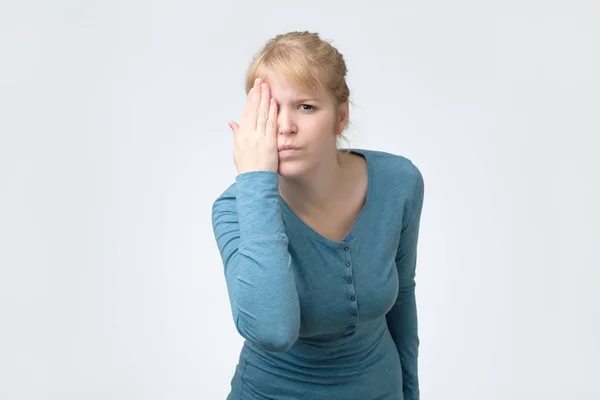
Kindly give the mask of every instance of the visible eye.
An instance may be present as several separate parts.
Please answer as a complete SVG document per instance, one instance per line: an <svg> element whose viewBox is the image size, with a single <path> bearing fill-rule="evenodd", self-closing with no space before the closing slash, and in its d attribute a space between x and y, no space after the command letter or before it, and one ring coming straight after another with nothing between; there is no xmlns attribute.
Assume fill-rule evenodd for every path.
<svg viewBox="0 0 600 400"><path fill-rule="evenodd" d="M309 109L304 108L303 110L306 111L310 111L314 110L314 107L311 105L305 104L300 105L304 107L309 107Z"/></svg>

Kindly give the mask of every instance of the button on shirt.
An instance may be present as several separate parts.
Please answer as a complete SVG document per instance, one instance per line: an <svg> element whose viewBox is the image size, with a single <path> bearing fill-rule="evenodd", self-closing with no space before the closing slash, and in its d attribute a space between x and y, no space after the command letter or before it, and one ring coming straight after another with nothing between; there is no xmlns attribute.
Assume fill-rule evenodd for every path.
<svg viewBox="0 0 600 400"><path fill-rule="evenodd" d="M233 320L239 334L245 339L231 384L228 400L251 398L281 398L365 400L414 400L419 398L417 362L419 344L415 295L415 278L418 236L424 193L423 178L418 168L406 157L372 150L349 149L367 161L368 183L366 202L350 232L339 243L323 237L297 217L279 194L277 172L255 171L239 174L235 181L213 204L212 217L214 234L222 259Z"/></svg>

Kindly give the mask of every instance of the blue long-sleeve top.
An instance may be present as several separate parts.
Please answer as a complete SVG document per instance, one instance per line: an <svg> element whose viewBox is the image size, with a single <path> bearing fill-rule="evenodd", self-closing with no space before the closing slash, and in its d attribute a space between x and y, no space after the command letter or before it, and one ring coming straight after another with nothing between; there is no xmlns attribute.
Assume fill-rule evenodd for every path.
<svg viewBox="0 0 600 400"><path fill-rule="evenodd" d="M419 169L406 157L373 150L349 149L353 153L363 156L367 162L368 178L366 201L350 232L340 241L329 240L313 230L296 215L279 194L277 173L268 171L243 172L214 202L212 212L213 230L222 259L233 319L239 334L245 339L231 384L228 400L259 399L419 400L418 361L419 342L415 293L415 277L419 229L424 193L424 181Z"/></svg>

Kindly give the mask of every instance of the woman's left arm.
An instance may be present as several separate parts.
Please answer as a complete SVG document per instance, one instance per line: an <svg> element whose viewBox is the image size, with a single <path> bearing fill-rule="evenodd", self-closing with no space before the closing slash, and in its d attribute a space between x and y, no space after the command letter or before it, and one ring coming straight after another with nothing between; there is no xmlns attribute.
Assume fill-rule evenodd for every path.
<svg viewBox="0 0 600 400"><path fill-rule="evenodd" d="M399 279L399 290L397 299L394 305L386 315L387 324L398 351L402 368L403 390L405 400L419 400L418 355L419 343L417 311L415 293L415 275L417 259L417 250L421 212L423 207L424 189L424 183L422 175L414 164L414 189L409 208L409 216L407 223L403 225L395 261L397 267Z"/></svg>

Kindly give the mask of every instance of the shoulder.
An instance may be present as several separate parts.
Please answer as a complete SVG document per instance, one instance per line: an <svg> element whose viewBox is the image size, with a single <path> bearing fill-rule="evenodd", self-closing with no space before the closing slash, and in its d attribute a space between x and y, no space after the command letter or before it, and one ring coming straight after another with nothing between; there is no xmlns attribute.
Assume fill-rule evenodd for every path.
<svg viewBox="0 0 600 400"><path fill-rule="evenodd" d="M232 182L219 194L215 200L215 203L219 201L222 201L227 199L231 199L235 200L237 193L237 187L235 182Z"/></svg>
<svg viewBox="0 0 600 400"><path fill-rule="evenodd" d="M237 175L234 182L230 183L217 197L213 202L212 209L213 217L221 213L233 213L237 212L237 207L239 202L246 204L252 204L259 195L266 193L270 193L278 187L278 174L268 171L253 171Z"/></svg>
<svg viewBox="0 0 600 400"><path fill-rule="evenodd" d="M229 213L236 212L236 206L237 190L236 183L234 182L224 189L216 198L213 202L212 207L212 214L213 220L221 214L225 213Z"/></svg>
<svg viewBox="0 0 600 400"><path fill-rule="evenodd" d="M424 179L420 170L411 159L402 155L379 151L357 149L365 157L371 168L372 189L371 198L381 213L385 213L390 219L394 215L401 215L403 228L418 215L423 205L424 193Z"/></svg>
<svg viewBox="0 0 600 400"><path fill-rule="evenodd" d="M373 177L376 181L379 188L395 192L403 192L397 194L411 195L417 195L424 185L424 179L420 170L412 160L405 156L376 150L356 149L350 149L361 154L366 158L372 169Z"/></svg>

